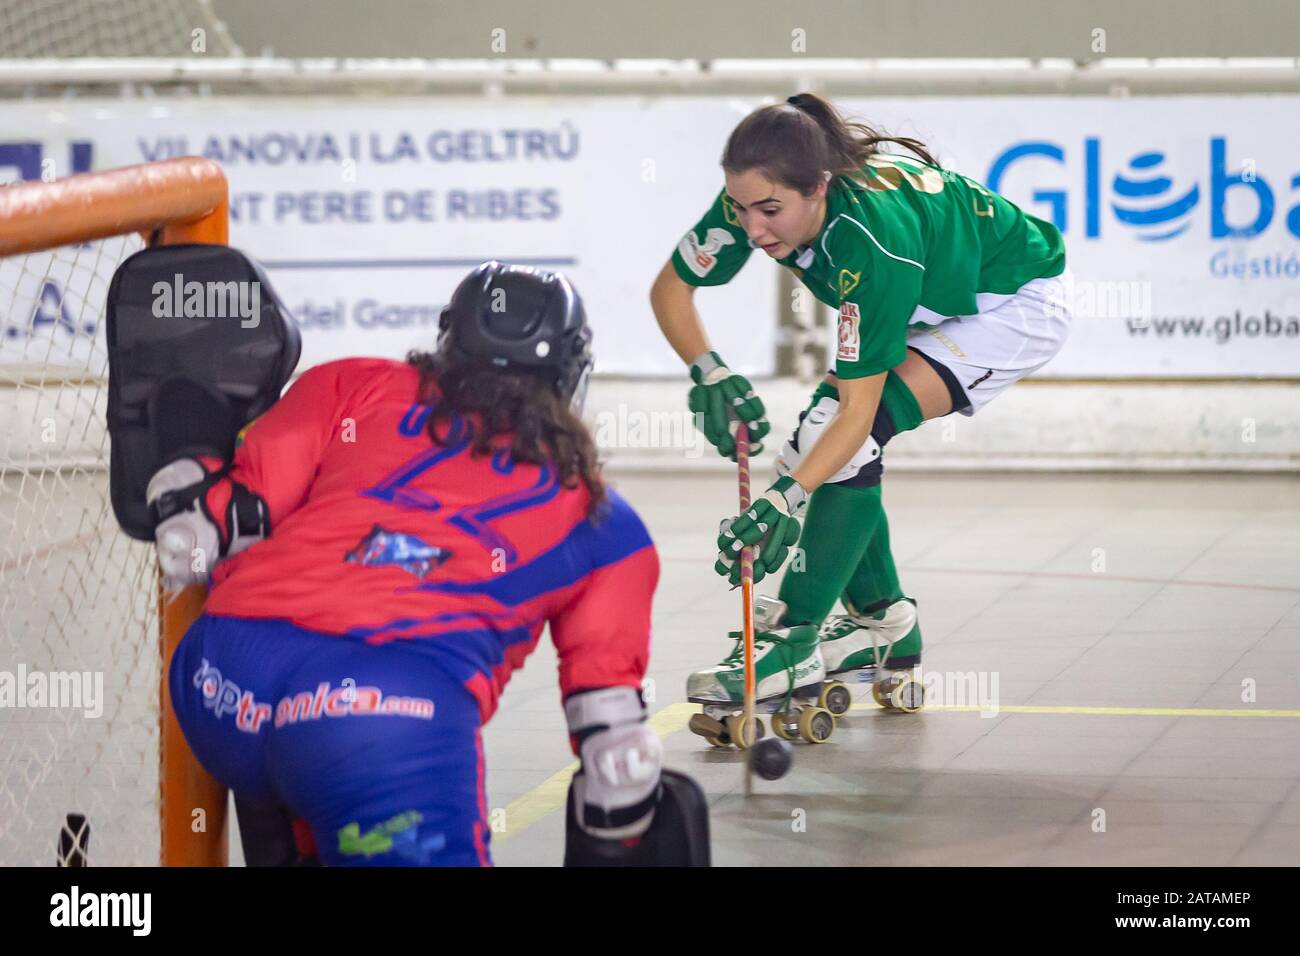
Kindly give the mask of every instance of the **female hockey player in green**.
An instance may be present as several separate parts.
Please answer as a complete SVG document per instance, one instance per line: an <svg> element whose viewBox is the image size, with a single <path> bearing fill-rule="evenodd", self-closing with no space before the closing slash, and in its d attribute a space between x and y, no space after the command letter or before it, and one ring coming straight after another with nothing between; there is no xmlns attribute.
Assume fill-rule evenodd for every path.
<svg viewBox="0 0 1300 956"><path fill-rule="evenodd" d="M807 93L753 111L732 131L722 157L726 184L703 219L685 235L653 285L651 300L657 321L674 350L691 366L690 409L701 415L705 435L723 456L735 457L735 420L745 420L758 447L769 428L761 400L709 345L693 301L694 287L727 283L757 248L793 272L816 298L839 310L835 368L818 387L778 460L778 480L719 535L718 573L738 582L740 547L759 544L754 582L780 568L797 541L802 551L782 581L779 602L763 602L758 617L758 699L784 697L795 689L815 692L827 675L883 663L882 671L908 670L920 662L921 640L914 603L899 588L881 496L882 449L894 435L955 411L971 415L1007 386L1046 363L1062 346L1069 324L1063 241L1058 230L964 176L942 169L919 141L884 136L861 124L847 122L823 98ZM741 697L742 667L738 649L719 665L690 676L687 695L694 701L735 702ZM920 159L879 151L881 142L902 145ZM847 614L828 617L839 599ZM802 536L796 519L806 508Z"/></svg>

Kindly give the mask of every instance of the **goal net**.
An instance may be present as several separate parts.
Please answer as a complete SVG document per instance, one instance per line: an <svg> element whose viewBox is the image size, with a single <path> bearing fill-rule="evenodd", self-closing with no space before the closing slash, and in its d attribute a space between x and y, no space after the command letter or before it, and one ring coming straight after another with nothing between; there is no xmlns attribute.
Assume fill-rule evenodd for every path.
<svg viewBox="0 0 1300 956"><path fill-rule="evenodd" d="M118 528L109 501L105 301L117 265L149 241L225 242L225 179L218 166L205 160L183 159L43 183L0 186L0 650L0 865L51 865L69 813L84 816L89 826L89 862L96 865L221 862L224 855L224 798L215 806L214 783L197 769L160 701L166 645L158 637L163 624L193 610L202 593L161 610L152 546L128 538ZM182 834L164 852L165 833ZM173 755L160 773L163 744ZM193 823L210 812L196 837Z"/></svg>
<svg viewBox="0 0 1300 956"><path fill-rule="evenodd" d="M59 57L149 57L188 56L200 51L211 56L238 56L241 52L207 0L112 0L8 0L0 5L0 58ZM196 41L203 49L195 50Z"/></svg>

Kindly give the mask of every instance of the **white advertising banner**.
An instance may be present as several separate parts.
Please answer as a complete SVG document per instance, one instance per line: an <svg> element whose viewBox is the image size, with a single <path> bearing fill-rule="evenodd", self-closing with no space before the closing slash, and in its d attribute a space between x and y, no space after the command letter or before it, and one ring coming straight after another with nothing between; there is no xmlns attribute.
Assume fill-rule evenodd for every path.
<svg viewBox="0 0 1300 956"><path fill-rule="evenodd" d="M575 279L595 329L599 373L683 375L682 364L665 344L648 306L649 286L683 233L700 218L723 182L718 160L729 131L759 99L595 96L524 99L184 99L0 104L0 182L131 164L192 153L219 160L231 181L232 243L261 260L303 330L304 366L350 354L401 356L410 348L432 346L439 312L457 282L478 262L489 258L561 269ZM841 99L841 110L882 130L921 138L946 163L1061 228L1066 239L1076 321L1064 350L1040 375L1103 377L1300 377L1300 125L1300 95L1207 97L1037 97ZM701 290L696 299L714 345L733 366L758 376L773 371L776 336L776 266L757 253L730 286ZM28 311L0 302L6 342L34 334Z"/></svg>
<svg viewBox="0 0 1300 956"><path fill-rule="evenodd" d="M1109 97L1062 97L843 99L836 105L878 128L922 139L946 166L978 180L1036 216L1055 223L1065 236L1075 318L1066 348L1043 370L1046 375L1102 377L1300 377L1300 123L1300 95Z"/></svg>
<svg viewBox="0 0 1300 956"><path fill-rule="evenodd" d="M304 332L302 368L349 354L402 357L412 347L432 348L440 312L458 281L487 258L562 270L576 283L593 326L598 373L685 376L685 367L663 339L649 306L650 285L688 227L695 223L721 188L720 154L726 134L746 110L724 99L603 98L510 100L458 99L329 100L211 99L117 102L0 103L0 182L40 178L43 167L62 175L194 154L220 161L230 182L232 244L259 259ZM753 268L726 287L701 293L713 317L712 341L732 366L760 376L774 369L776 276L772 269ZM16 338L60 333L38 317L50 313L49 294L43 303L0 303L12 355ZM33 310L44 327L31 329Z"/></svg>

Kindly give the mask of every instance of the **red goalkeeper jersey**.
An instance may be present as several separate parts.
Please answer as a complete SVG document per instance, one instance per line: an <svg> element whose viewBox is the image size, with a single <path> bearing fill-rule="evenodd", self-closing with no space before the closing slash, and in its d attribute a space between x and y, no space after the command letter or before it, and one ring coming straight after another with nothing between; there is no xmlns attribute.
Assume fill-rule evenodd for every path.
<svg viewBox="0 0 1300 956"><path fill-rule="evenodd" d="M515 463L506 444L487 456L471 454L473 418L454 418L444 447L427 437L428 407L417 400L419 373L406 363L379 359L347 359L318 366L303 374L271 409L243 430L229 475L210 489L203 504L226 533L232 480L259 496L269 512L270 536L214 568L206 613L233 617L285 619L305 628L377 645L395 642L435 655L476 696L486 721L510 675L533 650L547 622L558 654L561 692L618 685L639 687L647 664L652 598L659 572L656 550L643 523L625 500L611 490L608 512L588 520L589 494L584 487L564 488L552 466Z"/></svg>

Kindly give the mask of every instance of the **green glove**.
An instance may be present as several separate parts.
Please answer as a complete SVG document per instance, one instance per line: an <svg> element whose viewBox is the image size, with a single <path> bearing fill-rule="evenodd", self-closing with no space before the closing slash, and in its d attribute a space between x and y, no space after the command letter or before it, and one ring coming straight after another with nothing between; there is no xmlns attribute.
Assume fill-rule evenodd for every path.
<svg viewBox="0 0 1300 956"><path fill-rule="evenodd" d="M736 443L730 428L730 421L743 421L749 426L750 454L756 455L763 450L761 440L770 430L763 403L756 396L748 380L727 368L718 354L710 352L697 358L691 366L690 373L695 384L689 395L689 408L697 417L697 422L709 442L725 457L734 461L736 457Z"/></svg>
<svg viewBox="0 0 1300 956"><path fill-rule="evenodd" d="M753 565L754 583L778 569L785 561L791 548L797 544L801 532L797 518L807 504L807 493L790 475L779 478L745 513L723 523L717 542L719 553L714 569L718 574L728 578L733 587L741 583L740 554L744 547L758 546Z"/></svg>

